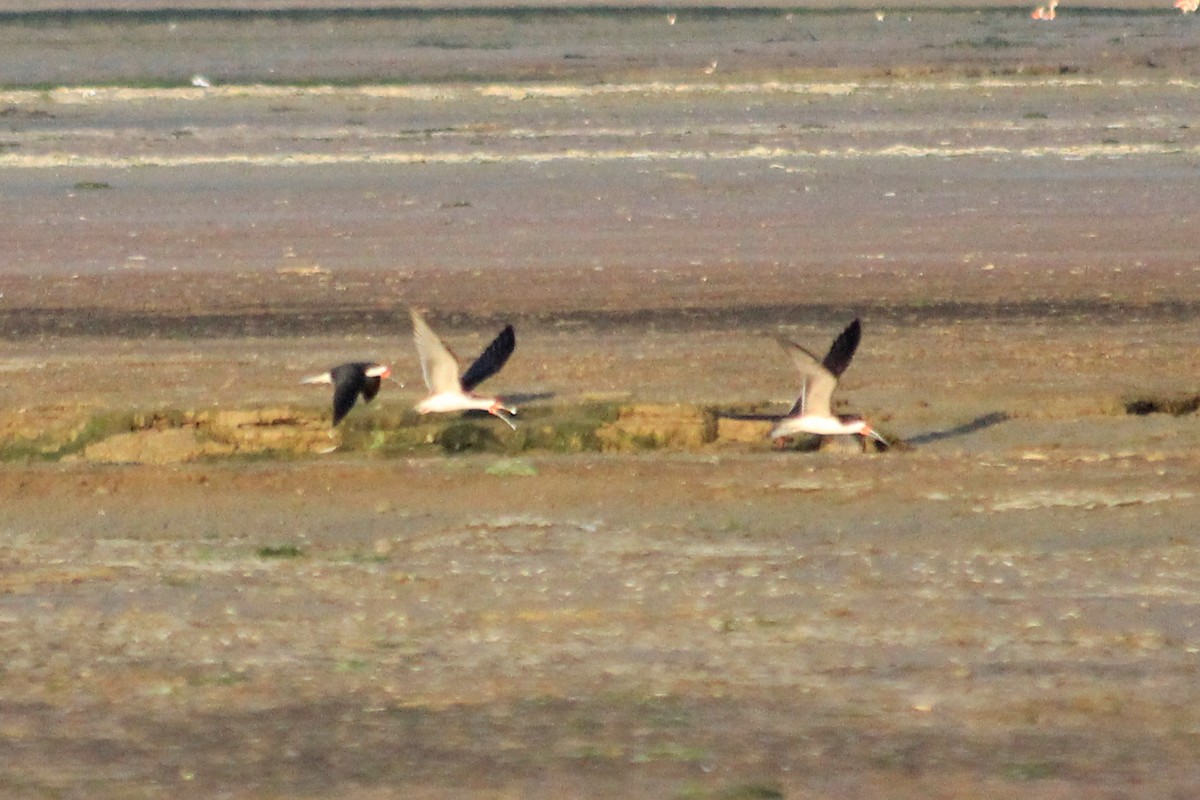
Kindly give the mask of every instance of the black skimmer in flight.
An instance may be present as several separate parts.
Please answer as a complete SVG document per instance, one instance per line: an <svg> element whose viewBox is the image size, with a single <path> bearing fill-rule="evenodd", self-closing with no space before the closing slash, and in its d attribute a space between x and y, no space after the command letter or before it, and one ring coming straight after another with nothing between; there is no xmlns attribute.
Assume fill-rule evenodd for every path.
<svg viewBox="0 0 1200 800"><path fill-rule="evenodd" d="M834 341L824 359L820 361L811 353L796 343L780 338L779 342L790 354L802 377L801 394L787 416L780 421L770 433L770 438L782 445L782 439L798 433L822 435L843 435L854 434L872 438L886 445L886 440L872 429L868 423L859 417L832 414L831 397L840 377L852 360L861 338L861 322L856 318Z"/></svg>
<svg viewBox="0 0 1200 800"><path fill-rule="evenodd" d="M369 403L379 391L382 380L390 377L390 368L384 365L367 362L351 362L336 366L328 372L303 379L301 384L332 384L334 388L332 425L336 426L354 406L360 393L364 402Z"/></svg>
<svg viewBox="0 0 1200 800"><path fill-rule="evenodd" d="M515 430L515 425L508 417L517 413L517 408L505 406L499 398L474 395L473 389L502 368L511 355L516 345L515 335L512 325L507 325L460 377L458 360L431 329L417 310L411 310L415 341L421 363L425 384L431 393L414 407L420 414L473 410L485 411L499 418Z"/></svg>

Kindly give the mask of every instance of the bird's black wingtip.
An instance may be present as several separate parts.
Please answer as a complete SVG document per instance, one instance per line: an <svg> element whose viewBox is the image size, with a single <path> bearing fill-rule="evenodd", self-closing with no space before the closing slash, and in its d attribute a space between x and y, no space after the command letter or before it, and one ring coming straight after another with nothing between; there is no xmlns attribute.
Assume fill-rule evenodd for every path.
<svg viewBox="0 0 1200 800"><path fill-rule="evenodd" d="M858 347L861 337L861 320L856 317L833 342L822 363L825 368L836 377L840 377L851 361Z"/></svg>

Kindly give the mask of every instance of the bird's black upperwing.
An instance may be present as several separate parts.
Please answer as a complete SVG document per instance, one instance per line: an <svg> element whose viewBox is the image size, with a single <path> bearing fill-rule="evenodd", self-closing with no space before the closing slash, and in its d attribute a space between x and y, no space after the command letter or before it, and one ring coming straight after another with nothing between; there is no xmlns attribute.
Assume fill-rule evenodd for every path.
<svg viewBox="0 0 1200 800"><path fill-rule="evenodd" d="M363 389L368 380L365 375L365 365L358 363L348 363L334 368L331 372L334 384L333 405L333 419L332 423L335 427L354 406L358 396Z"/></svg>
<svg viewBox="0 0 1200 800"><path fill-rule="evenodd" d="M861 338L861 327L860 320L856 318L834 341L822 364L833 376L838 377L843 373L850 363L855 353Z"/></svg>
<svg viewBox="0 0 1200 800"><path fill-rule="evenodd" d="M461 382L463 390L468 392L501 369L514 351L516 342L514 328L508 324L496 337L461 377Z"/></svg>

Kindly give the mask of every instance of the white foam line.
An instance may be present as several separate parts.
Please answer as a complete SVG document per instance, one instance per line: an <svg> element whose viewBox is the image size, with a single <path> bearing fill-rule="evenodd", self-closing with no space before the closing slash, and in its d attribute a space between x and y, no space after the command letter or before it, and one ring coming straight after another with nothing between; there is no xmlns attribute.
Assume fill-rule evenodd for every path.
<svg viewBox="0 0 1200 800"><path fill-rule="evenodd" d="M343 86L278 86L255 84L231 85L203 88L61 87L49 90L0 90L0 103L11 105L44 103L47 99L56 104L94 104L162 100L191 101L244 98L349 97L391 98L418 101L448 101L482 98L510 100L541 99L571 100L580 98L618 95L765 94L784 94L840 96L863 92L912 92L1047 88L1059 89L1105 87L1134 88L1157 85L1189 90L1200 88L1200 81L1180 78L1160 79L1110 79L1091 77L1047 77L1041 78L926 81L776 81L739 83L662 81L589 85L526 83L379 85Z"/></svg>
<svg viewBox="0 0 1200 800"><path fill-rule="evenodd" d="M314 97L383 98L431 102L459 101L483 98L516 101L528 99L550 99L571 100L580 98L619 95L716 94L778 93L840 95L852 94L863 87L857 82L826 83L757 83L737 84L649 82L597 85L496 83L472 85L370 85L349 87L327 86L305 86L232 85L207 88L62 87L47 91L13 90L0 92L0 104L17 105L50 102L66 105L91 105L109 103L134 103L152 100L193 101L246 98L267 99Z"/></svg>
<svg viewBox="0 0 1200 800"><path fill-rule="evenodd" d="M998 158L1060 158L1067 159L1120 158L1175 155L1200 156L1200 145L1186 146L1148 143L1133 145L1084 145L1080 146L1009 148L997 146L973 147L927 147L896 145L879 148L825 148L810 150L775 147L758 147L724 150L591 149L587 148L518 153L485 150L457 153L438 153L403 151L370 153L250 153L114 156L96 156L62 153L35 155L0 154L0 169L51 169L68 167L122 169L140 167L195 167L233 165L264 167L294 167L367 164L394 165L546 164L563 162L678 161L755 161L835 159Z"/></svg>
<svg viewBox="0 0 1200 800"><path fill-rule="evenodd" d="M919 122L870 120L862 122L840 122L828 128L785 130L776 123L717 123L701 126L693 124L652 127L548 127L536 129L526 127L498 128L473 125L449 129L414 130L404 133L358 126L300 126L287 129L286 134L278 128L255 128L242 125L208 126L192 129L188 141L223 142L310 142L327 143L339 140L357 144L379 142L385 145L414 140L425 142L458 141L484 141L647 140L655 137L681 139L692 137L803 137L808 140L835 135L839 138L897 136L928 133L929 124ZM945 139L956 131L968 131L973 135L992 133L1007 134L1048 129L1082 133L1119 130L1153 130L1185 124L1186 118L1180 117L1167 122L1157 119L1112 119L1100 122L1043 120L1035 125L1002 120L948 122L939 129ZM157 131L133 129L56 128L48 131L36 130L10 133L8 140L26 145L53 147L76 141L105 141L141 139L151 142L165 138Z"/></svg>

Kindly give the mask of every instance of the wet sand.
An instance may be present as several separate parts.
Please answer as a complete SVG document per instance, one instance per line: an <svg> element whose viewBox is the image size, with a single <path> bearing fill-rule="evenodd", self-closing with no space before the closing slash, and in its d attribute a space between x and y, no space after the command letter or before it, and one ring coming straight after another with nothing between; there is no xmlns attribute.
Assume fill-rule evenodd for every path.
<svg viewBox="0 0 1200 800"><path fill-rule="evenodd" d="M397 39L403 20L264 21L238 29L225 20L185 16L181 50L167 28L4 27L6 42L69 44L41 65L4 46L25 72L0 95L0 208L8 224L0 289L0 433L5 445L108 413L177 414L285 407L320 414L329 398L296 380L347 358L384 358L404 382L353 413L356 426L397 416L420 396L405 307L421 304L459 352L476 352L504 319L517 324L518 353L487 388L531 397L527 426L545 409L584 403L790 406L796 386L775 334L822 348L853 315L863 316L865 339L838 396L903 443L885 454L775 453L763 440L626 452L391 456L361 447L326 456L214 458L164 466L21 458L0 465L0 793L14 797L669 797L1184 797L1196 783L1197 549L1200 375L1191 18L1092 11L1037 27L1016 10L893 14L719 15L668 25L658 14L505 20L425 18ZM1128 414L1130 403L1169 400L1183 413ZM212 73L213 89L180 88L193 72Z"/></svg>

